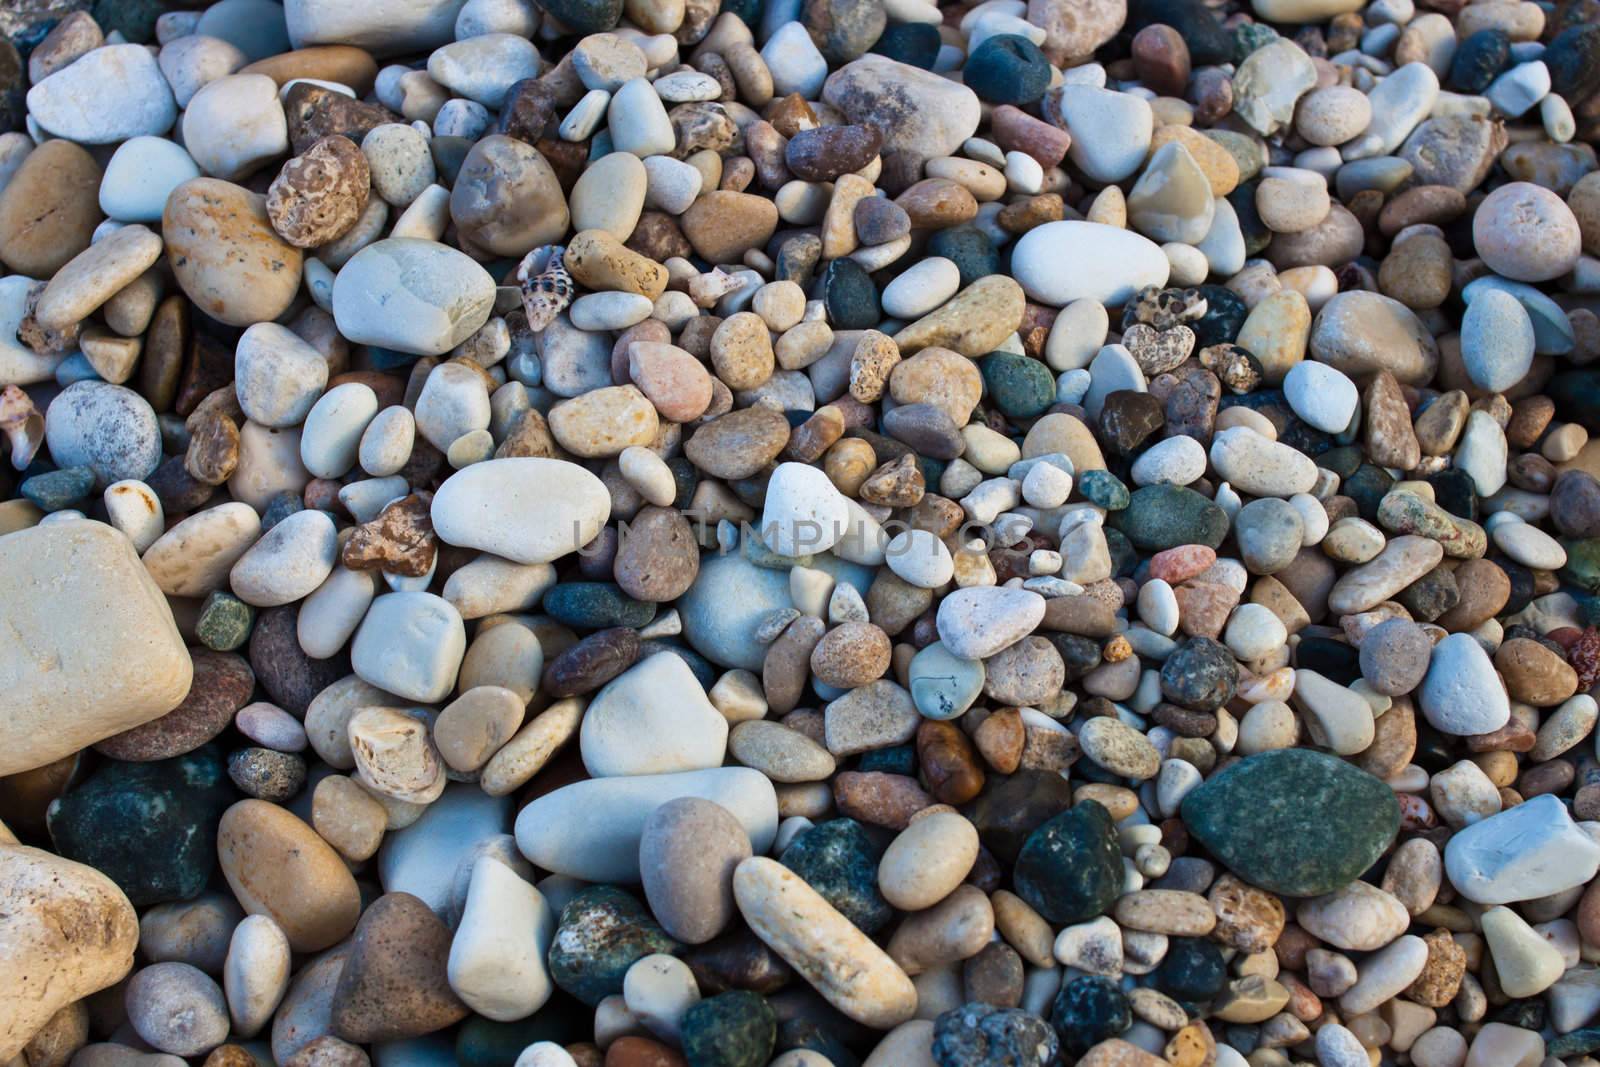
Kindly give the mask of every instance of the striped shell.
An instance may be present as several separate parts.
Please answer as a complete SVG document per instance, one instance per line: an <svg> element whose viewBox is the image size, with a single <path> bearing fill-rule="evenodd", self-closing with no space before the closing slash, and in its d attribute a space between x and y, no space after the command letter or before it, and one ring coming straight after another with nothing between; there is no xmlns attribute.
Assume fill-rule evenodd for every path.
<svg viewBox="0 0 1600 1067"><path fill-rule="evenodd" d="M542 246L529 252L518 267L517 276L529 329L536 333L548 327L571 302L575 292L575 283L563 263L564 248L560 246Z"/></svg>

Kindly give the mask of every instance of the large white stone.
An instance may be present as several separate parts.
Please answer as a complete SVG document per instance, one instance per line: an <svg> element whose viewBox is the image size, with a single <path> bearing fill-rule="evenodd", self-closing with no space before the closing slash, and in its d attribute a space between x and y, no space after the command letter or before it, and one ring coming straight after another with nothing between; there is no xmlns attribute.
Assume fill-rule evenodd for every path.
<svg viewBox="0 0 1600 1067"><path fill-rule="evenodd" d="M1061 87L1057 107L1073 138L1068 150L1073 163L1094 181L1105 183L1120 182L1134 174L1145 160L1153 136L1154 116L1149 103L1141 97L1087 84L1068 84Z"/></svg>
<svg viewBox="0 0 1600 1067"><path fill-rule="evenodd" d="M462 252L438 242L414 238L388 238L366 246L346 263L335 278L332 295L333 311L340 333L354 343L374 345L419 355L440 355L462 342L486 322L494 304L495 282L485 269Z"/></svg>
<svg viewBox="0 0 1600 1067"><path fill-rule="evenodd" d="M1012 273L1031 299L1058 307L1080 299L1091 299L1108 306L1124 305L1141 287L1166 284L1171 266L1158 245L1135 232L1099 223L1070 220L1047 223L1026 232L1013 248Z"/></svg>
<svg viewBox="0 0 1600 1067"><path fill-rule="evenodd" d="M174 188L186 181L200 176L200 168L184 148L162 137L140 136L128 140L118 147L106 166L98 194L101 208L107 216L118 221L150 223L161 220L167 197Z"/></svg>
<svg viewBox="0 0 1600 1067"><path fill-rule="evenodd" d="M536 798L517 815L515 830L518 847L529 860L542 869L591 882L635 883L639 881L639 844L645 821L664 802L685 796L710 800L727 809L745 828L756 856L768 852L776 835L778 816L776 795L770 780L758 770L741 767L721 767L682 773L594 779L573 783Z"/></svg>
<svg viewBox="0 0 1600 1067"><path fill-rule="evenodd" d="M376 597L356 633L351 650L352 669L367 683L412 700L434 704L452 691L465 649L465 625L454 607L440 597L426 592L406 591Z"/></svg>
<svg viewBox="0 0 1600 1067"><path fill-rule="evenodd" d="M288 124L275 79L263 74L234 74L212 81L194 95L184 113L182 126L185 149L208 175L228 180L240 179L289 152Z"/></svg>
<svg viewBox="0 0 1600 1067"><path fill-rule="evenodd" d="M579 465L566 461L532 457L518 457L483 461L451 475L437 490L430 510L436 534L448 544L483 550L521 564L546 563L562 557L591 542L610 515L610 494L600 479Z"/></svg>
<svg viewBox="0 0 1600 1067"><path fill-rule="evenodd" d="M532 42L524 37L506 33L487 33L451 43L434 51L428 60L427 71L433 79L456 94L496 110L502 106L507 92L516 81L537 76L539 69L539 55Z"/></svg>
<svg viewBox="0 0 1600 1067"><path fill-rule="evenodd" d="M492 856L483 856L474 861L465 909L452 941L446 973L451 988L475 1013L503 1023L528 1017L545 1004L554 989L545 961L555 932L555 915L539 890Z"/></svg>
<svg viewBox="0 0 1600 1067"><path fill-rule="evenodd" d="M84 144L111 144L140 135L161 135L171 128L177 116L177 104L153 54L141 44L117 44L97 48L42 80L28 91L26 99L29 115L48 133Z"/></svg>
<svg viewBox="0 0 1600 1067"><path fill-rule="evenodd" d="M1571 819L1564 804L1556 797L1546 793L1462 829L1448 840L1445 850L1445 869L1452 885L1467 899L1486 905L1506 904L1545 897L1589 882L1600 868L1600 845Z"/></svg>
<svg viewBox="0 0 1600 1067"><path fill-rule="evenodd" d="M386 834L378 853L377 873L384 892L406 892L418 897L443 918L452 910L452 891L461 866L474 862L479 842L503 833L512 811L511 798L488 796L476 783L453 784L410 825Z"/></svg>
<svg viewBox="0 0 1600 1067"><path fill-rule="evenodd" d="M790 462L780 464L769 479L760 528L762 540L773 552L790 557L818 553L833 547L844 535L850 516L846 500L821 469L806 464Z"/></svg>
<svg viewBox="0 0 1600 1067"><path fill-rule="evenodd" d="M726 749L729 723L712 704L682 657L668 651L648 656L607 684L589 702L580 729L580 750L586 770L594 777L674 773L721 766Z"/></svg>
<svg viewBox="0 0 1600 1067"><path fill-rule="evenodd" d="M1480 644L1469 633L1450 634L1434 646L1428 671L1418 691L1419 703L1425 717L1437 729L1447 734L1466 736L1493 732L1506 724L1510 714L1509 700L1491 660Z"/></svg>
<svg viewBox="0 0 1600 1067"><path fill-rule="evenodd" d="M0 776L44 765L110 736L164 715L186 698L192 679L193 666L166 601L124 535L106 524L83 520L47 523L0 537L0 652Z"/></svg>

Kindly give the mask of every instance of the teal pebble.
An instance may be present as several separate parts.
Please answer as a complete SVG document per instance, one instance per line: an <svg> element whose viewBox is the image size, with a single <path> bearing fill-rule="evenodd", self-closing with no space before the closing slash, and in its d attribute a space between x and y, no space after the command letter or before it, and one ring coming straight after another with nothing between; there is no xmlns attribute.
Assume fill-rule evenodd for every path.
<svg viewBox="0 0 1600 1067"><path fill-rule="evenodd" d="M964 288L981 278L998 273L1001 268L999 255L989 237L975 227L963 226L936 232L928 241L928 255L950 259L958 269L960 286Z"/></svg>
<svg viewBox="0 0 1600 1067"><path fill-rule="evenodd" d="M1271 892L1296 897L1316 896L1347 886L1375 863L1393 843L1400 826L1400 811L1393 790L1381 780L1336 757L1306 748L1276 750L1248 757L1220 771L1186 795L1181 806L1182 819L1195 839L1242 880Z"/></svg>
<svg viewBox="0 0 1600 1067"><path fill-rule="evenodd" d="M937 27L924 23L891 23L870 50L905 64L931 71L937 59L941 43L941 39Z"/></svg>
<svg viewBox="0 0 1600 1067"><path fill-rule="evenodd" d="M684 1057L695 1067L765 1067L771 1057L776 1041L777 1019L764 997L751 991L739 989L718 994L695 1003L680 1018L680 1036Z"/></svg>
<svg viewBox="0 0 1600 1067"><path fill-rule="evenodd" d="M1242 63L1248 56L1277 39L1280 35L1269 26L1263 23L1248 22L1237 25L1233 30L1233 58L1235 63Z"/></svg>
<svg viewBox="0 0 1600 1067"><path fill-rule="evenodd" d="M1203 544L1214 549L1221 545L1229 530L1229 519L1220 506L1197 492L1186 487L1167 485L1144 486L1132 493L1127 508L1111 513L1109 524L1122 531L1137 549L1147 552L1155 552L1186 544Z"/></svg>
<svg viewBox="0 0 1600 1067"><path fill-rule="evenodd" d="M1048 367L1041 361L1013 353L997 352L982 359L979 366L990 400L1009 418L1024 419L1036 417L1046 411L1055 400L1055 380Z"/></svg>
<svg viewBox="0 0 1600 1067"><path fill-rule="evenodd" d="M1127 508L1130 502L1130 492L1121 480L1107 470L1101 469L1093 469L1084 472L1078 477L1077 487L1082 496L1089 501L1108 511L1120 511Z"/></svg>
<svg viewBox="0 0 1600 1067"><path fill-rule="evenodd" d="M980 99L993 104L1027 105L1037 102L1049 87L1054 71L1049 61L1032 40L1017 34L997 34L986 39L968 57L962 71L963 81Z"/></svg>
<svg viewBox="0 0 1600 1067"><path fill-rule="evenodd" d="M623 9L623 0L542 0L541 6L574 35L604 32L612 29L619 23Z"/></svg>
<svg viewBox="0 0 1600 1067"><path fill-rule="evenodd" d="M205 599L196 622L196 636L205 647L218 652L232 651L243 646L248 639L255 619L255 609L230 593L222 590L213 590Z"/></svg>
<svg viewBox="0 0 1600 1067"><path fill-rule="evenodd" d="M603 629L617 627L638 628L648 624L655 616L658 607L655 603L636 600L623 592L617 584L602 582L568 582L556 585L545 595L543 603L546 613L567 626L588 629Z"/></svg>
<svg viewBox="0 0 1600 1067"><path fill-rule="evenodd" d="M22 482L19 488L22 495L45 512L55 512L75 507L87 499L94 486L94 471L87 466L66 468L35 475Z"/></svg>

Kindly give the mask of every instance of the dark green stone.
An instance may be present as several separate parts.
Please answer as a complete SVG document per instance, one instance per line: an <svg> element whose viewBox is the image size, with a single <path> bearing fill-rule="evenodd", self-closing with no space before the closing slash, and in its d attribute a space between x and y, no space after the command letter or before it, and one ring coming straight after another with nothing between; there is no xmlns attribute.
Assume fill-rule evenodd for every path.
<svg viewBox="0 0 1600 1067"><path fill-rule="evenodd" d="M1103 532L1112 562L1114 576L1130 578L1140 561L1138 553L1128 538L1119 530L1107 528Z"/></svg>
<svg viewBox="0 0 1600 1067"><path fill-rule="evenodd" d="M729 13L734 15L749 26L757 26L761 17L762 4L761 0L722 0L719 13Z"/></svg>
<svg viewBox="0 0 1600 1067"><path fill-rule="evenodd" d="M1551 78L1551 91L1575 105L1593 95L1600 86L1600 24L1575 25L1564 29L1551 40L1539 58L1549 70Z"/></svg>
<svg viewBox="0 0 1600 1067"><path fill-rule="evenodd" d="M1228 649L1211 638L1196 636L1185 641L1163 662L1160 677L1162 695L1174 703L1194 711L1212 712L1232 699L1236 692L1238 680L1238 665Z"/></svg>
<svg viewBox="0 0 1600 1067"><path fill-rule="evenodd" d="M998 34L985 39L968 57L962 73L964 83L983 100L995 104L1027 105L1038 101L1049 87L1053 68L1035 43L1022 35Z"/></svg>
<svg viewBox="0 0 1600 1067"><path fill-rule="evenodd" d="M622 993L624 974L633 963L647 955L676 952L682 947L664 932L644 906L632 896L615 886L599 885L582 890L563 908L549 957L550 974L556 985L592 1008L607 996Z"/></svg>
<svg viewBox="0 0 1600 1067"><path fill-rule="evenodd" d="M205 647L220 652L232 651L243 646L248 639L255 617L255 609L230 593L222 590L213 590L205 599L196 622L196 636Z"/></svg>
<svg viewBox="0 0 1600 1067"><path fill-rule="evenodd" d="M1229 343L1234 342L1250 310L1241 297L1224 286L1204 285L1197 289L1207 301L1207 310L1200 318L1189 324L1196 334L1196 350L1218 343Z"/></svg>
<svg viewBox="0 0 1600 1067"><path fill-rule="evenodd" d="M108 760L82 784L50 804L46 822L57 853L96 868L113 880L136 906L191 899L204 889L214 867L217 825L223 812L237 796L227 778L219 749L209 744L189 753L169 759L142 763Z"/></svg>
<svg viewBox="0 0 1600 1067"><path fill-rule="evenodd" d="M1259 183L1255 181L1242 183L1226 196L1236 215L1244 240L1247 255L1257 255L1271 242L1273 233L1261 218L1256 207L1256 190Z"/></svg>
<svg viewBox="0 0 1600 1067"><path fill-rule="evenodd" d="M1241 879L1272 892L1297 897L1321 895L1348 885L1381 857L1398 833L1400 812L1393 790L1379 779L1336 757L1308 749L1284 749L1251 756L1222 770L1189 793L1182 802L1181 815L1192 837Z"/></svg>
<svg viewBox="0 0 1600 1067"><path fill-rule="evenodd" d="M942 1013L934 1020L932 1056L937 1067L1047 1067L1057 1062L1061 1041L1044 1020L1026 1011L975 1002Z"/></svg>
<svg viewBox="0 0 1600 1067"><path fill-rule="evenodd" d="M1167 953L1153 974L1154 983L1159 990L1178 1000L1192 1003L1209 1000L1220 992L1227 978L1226 964L1216 943L1202 938L1173 937L1169 939Z"/></svg>
<svg viewBox="0 0 1600 1067"><path fill-rule="evenodd" d="M1562 538L1561 542L1568 555L1567 563L1558 574L1562 580L1590 593L1600 593L1600 537L1579 540Z"/></svg>
<svg viewBox="0 0 1600 1067"><path fill-rule="evenodd" d="M893 910L878 890L877 873L881 853L858 822L848 818L838 818L815 826L796 837L779 857L780 862L798 875L856 927L869 934L883 928L893 917Z"/></svg>
<svg viewBox="0 0 1600 1067"><path fill-rule="evenodd" d="M1369 464L1364 464L1349 477L1342 481L1340 492L1355 501L1360 516L1369 522L1376 523L1378 508L1383 498L1394 485L1395 479L1383 469Z"/></svg>
<svg viewBox="0 0 1600 1067"><path fill-rule="evenodd" d="M732 990L697 1002L684 1013L680 1022L680 1036L684 1056L693 1067L766 1067L776 1043L776 1017L764 998L747 990Z"/></svg>
<svg viewBox="0 0 1600 1067"><path fill-rule="evenodd" d="M1558 416L1566 420L1579 422L1592 432L1600 432L1600 371L1590 370L1577 370L1554 375L1544 391L1556 402Z"/></svg>
<svg viewBox="0 0 1600 1067"><path fill-rule="evenodd" d="M1588 1055L1600 1050L1600 1025L1593 1025L1568 1032L1558 1036L1546 1043L1546 1056L1564 1060Z"/></svg>
<svg viewBox="0 0 1600 1067"><path fill-rule="evenodd" d="M1279 37L1278 33L1265 23L1241 22L1234 26L1231 34L1233 62L1241 63L1250 55L1259 49L1271 43Z"/></svg>
<svg viewBox="0 0 1600 1067"><path fill-rule="evenodd" d="M1107 470L1093 469L1083 472L1079 477L1077 483L1078 490L1085 499L1109 511L1119 511L1127 508L1130 503L1130 493L1123 481Z"/></svg>
<svg viewBox="0 0 1600 1067"><path fill-rule="evenodd" d="M575 35L588 34L608 31L614 28L620 20L623 9L623 0L541 0L540 6Z"/></svg>
<svg viewBox="0 0 1600 1067"><path fill-rule="evenodd" d="M792 1017L779 1022L775 1055L798 1049L813 1051L819 1054L833 1067L859 1067L860 1060L843 1041L840 1036L813 1019L804 1017Z"/></svg>
<svg viewBox="0 0 1600 1067"><path fill-rule="evenodd" d="M35 475L24 480L19 487L20 494L45 512L55 512L74 507L86 500L94 485L94 471L88 467L70 467Z"/></svg>
<svg viewBox="0 0 1600 1067"><path fill-rule="evenodd" d="M861 772L878 772L911 776L916 775L916 754L914 745L909 743L866 751L859 756L856 769Z"/></svg>
<svg viewBox="0 0 1600 1067"><path fill-rule="evenodd" d="M1451 468L1429 476L1427 480L1434 487L1435 503L1453 515L1473 521L1478 521L1479 509L1475 483L1470 474L1457 468Z"/></svg>
<svg viewBox="0 0 1600 1067"><path fill-rule="evenodd" d="M604 629L618 627L638 628L648 624L655 616L658 607L655 603L636 600L626 594L615 583L599 582L564 582L555 586L545 595L543 603L546 613L567 626L589 629Z"/></svg>
<svg viewBox="0 0 1600 1067"><path fill-rule="evenodd" d="M1115 826L1107 810L1095 801L1087 800L1049 820L1029 835L1016 861L1012 877L1017 894L1052 924L1074 924L1092 919L1107 911L1120 893L1123 882L1122 858Z"/></svg>
<svg viewBox="0 0 1600 1067"><path fill-rule="evenodd" d="M478 1015L470 1015L455 1034L455 1061L463 1067L513 1067L522 1051L532 1044L547 1040L562 1044L592 1039L592 1030L587 1032L575 1023L581 1009L575 1002L558 993L556 999L545 1005L535 1016L512 1022L496 1022Z"/></svg>
<svg viewBox="0 0 1600 1067"><path fill-rule="evenodd" d="M1131 1007L1127 998L1117 983L1107 978L1095 976L1080 976L1065 984L1056 997L1049 1019L1061 1038L1063 1051L1071 1058L1081 1057L1093 1046L1122 1033L1132 1025Z"/></svg>
<svg viewBox="0 0 1600 1067"><path fill-rule="evenodd" d="M1364 451L1358 446L1342 446L1328 450L1318 457L1318 466L1328 470L1337 475L1342 479L1349 477L1358 469L1364 457Z"/></svg>
<svg viewBox="0 0 1600 1067"><path fill-rule="evenodd" d="M1155 552L1185 544L1203 544L1214 549L1219 547L1228 533L1229 523L1227 515L1219 505L1192 489L1170 485L1153 485L1140 488L1132 493L1126 509L1112 513L1108 518L1109 525L1122 531L1137 548L1146 552Z"/></svg>
<svg viewBox="0 0 1600 1067"><path fill-rule="evenodd" d="M95 0L91 14L104 33L109 34L113 31L120 31L125 38L134 43L146 44L155 40L155 25L157 18L170 6L160 0Z"/></svg>
<svg viewBox="0 0 1600 1067"><path fill-rule="evenodd" d="M1055 380L1048 367L1039 360L1008 352L996 352L982 359L979 368L990 400L1006 417L1022 419L1032 418L1041 414L1054 402Z"/></svg>
<svg viewBox="0 0 1600 1067"><path fill-rule="evenodd" d="M1177 29L1187 44L1191 60L1196 66L1222 64L1232 60L1232 38L1208 6L1199 0L1140 0L1132 5L1131 16L1127 31L1130 35L1148 25L1164 24Z"/></svg>
<svg viewBox="0 0 1600 1067"><path fill-rule="evenodd" d="M824 299L829 321L839 330L875 328L880 321L881 315L877 286L863 268L853 260L841 258L832 260L824 270L822 276Z"/></svg>
<svg viewBox="0 0 1600 1067"><path fill-rule="evenodd" d="M927 70L932 70L942 42L936 26L923 23L891 23L870 50L905 64Z"/></svg>
<svg viewBox="0 0 1600 1067"><path fill-rule="evenodd" d="M1459 44L1453 58L1449 78L1450 87L1457 92L1476 94L1482 93L1499 73L1508 65L1510 57L1510 38L1502 29L1484 29L1471 34Z"/></svg>
<svg viewBox="0 0 1600 1067"><path fill-rule="evenodd" d="M979 279L1000 272L1000 257L989 237L975 227L961 226L936 232L928 241L928 255L948 258L957 266L960 286L964 288Z"/></svg>

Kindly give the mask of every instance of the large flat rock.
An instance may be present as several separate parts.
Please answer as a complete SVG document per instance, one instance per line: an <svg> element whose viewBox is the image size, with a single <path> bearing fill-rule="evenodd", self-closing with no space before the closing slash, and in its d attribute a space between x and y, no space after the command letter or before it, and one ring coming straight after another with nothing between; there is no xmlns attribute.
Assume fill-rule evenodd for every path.
<svg viewBox="0 0 1600 1067"><path fill-rule="evenodd" d="M40 525L0 537L0 750L0 776L44 765L103 739L167 714L185 698L192 682L192 663L165 599L124 535L103 523L84 521Z"/></svg>

